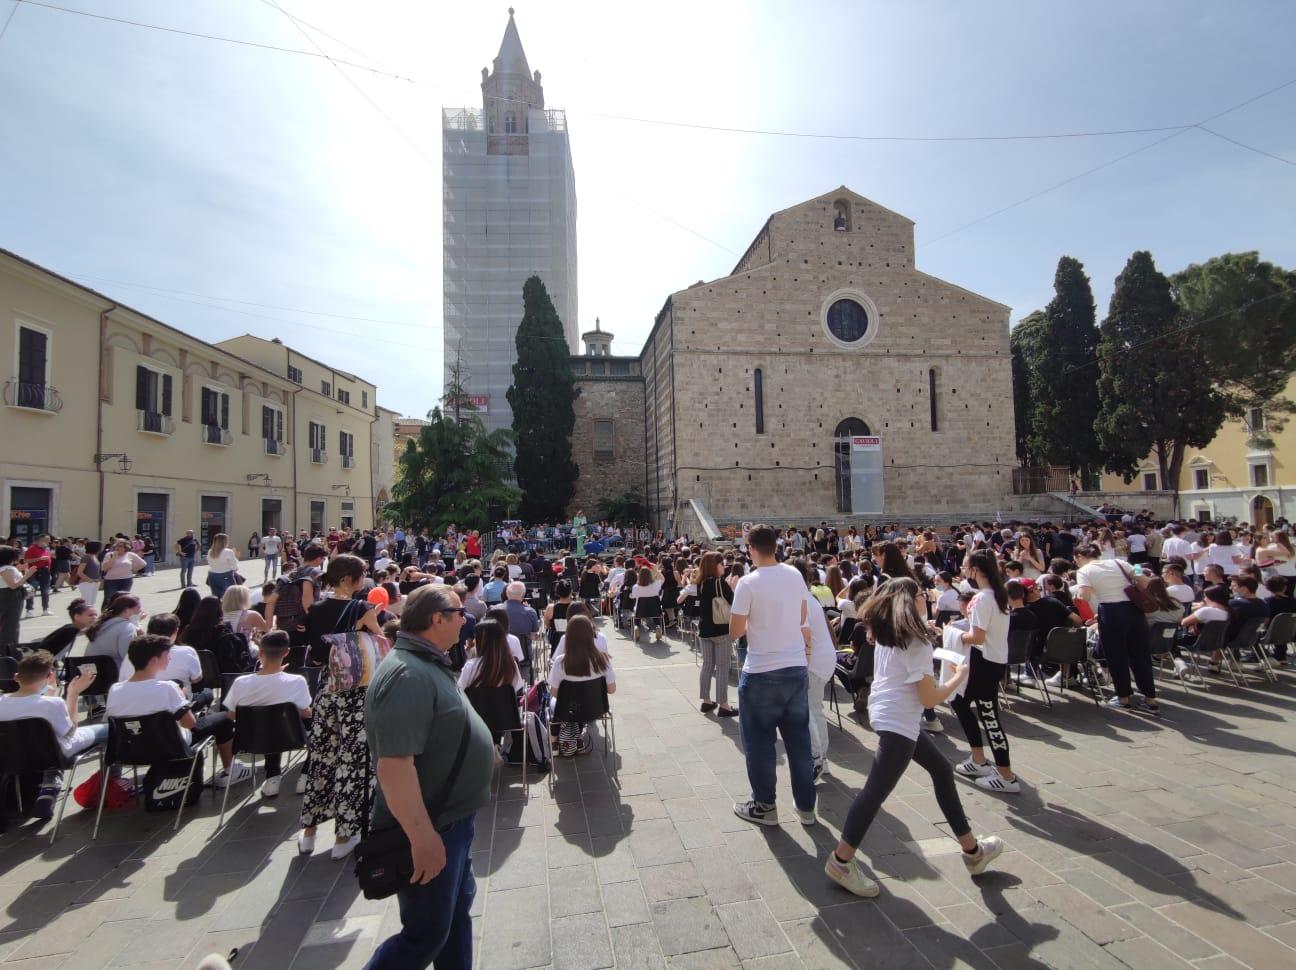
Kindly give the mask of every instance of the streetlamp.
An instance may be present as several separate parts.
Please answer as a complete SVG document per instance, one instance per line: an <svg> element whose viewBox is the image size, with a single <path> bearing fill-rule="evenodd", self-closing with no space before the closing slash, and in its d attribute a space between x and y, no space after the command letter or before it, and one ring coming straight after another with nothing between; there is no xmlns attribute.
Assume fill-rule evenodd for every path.
<svg viewBox="0 0 1296 970"><path fill-rule="evenodd" d="M112 459L117 459L120 472L124 474L129 472L133 466L133 462L126 453L98 453L93 456L93 460L97 467L105 461Z"/></svg>

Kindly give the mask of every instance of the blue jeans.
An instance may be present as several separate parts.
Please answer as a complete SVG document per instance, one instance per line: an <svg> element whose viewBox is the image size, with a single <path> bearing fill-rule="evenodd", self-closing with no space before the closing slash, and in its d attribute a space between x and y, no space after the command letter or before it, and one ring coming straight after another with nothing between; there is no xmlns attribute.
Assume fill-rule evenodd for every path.
<svg viewBox="0 0 1296 970"><path fill-rule="evenodd" d="M211 594L218 598L222 597L227 589L234 584L234 578L235 574L233 571L221 572L209 572L208 579L208 583Z"/></svg>
<svg viewBox="0 0 1296 970"><path fill-rule="evenodd" d="M366 970L423 968L434 965L439 970L472 970L472 930L470 913L476 889L471 860L471 852L474 833L474 815L469 816L438 829L446 851L446 866L431 882L399 891L397 897L402 925L402 931L382 942L366 966Z"/></svg>
<svg viewBox="0 0 1296 970"><path fill-rule="evenodd" d="M195 560L195 556L181 556L179 561L180 567L180 579L182 588L193 585L193 575Z"/></svg>
<svg viewBox="0 0 1296 970"><path fill-rule="evenodd" d="M113 580L103 579L103 602L100 609L105 608L115 593L120 592L130 592L133 585L133 578L128 578L124 579Z"/></svg>
<svg viewBox="0 0 1296 970"><path fill-rule="evenodd" d="M141 554L141 557L145 563L145 568L142 575L149 576L153 575L156 556L152 553L147 554Z"/></svg>
<svg viewBox="0 0 1296 970"><path fill-rule="evenodd" d="M809 726L807 667L797 666L759 673L742 672L739 679L740 728L753 800L765 805L775 805L776 763L775 736L777 730L783 739L796 807L803 810L812 810L816 804Z"/></svg>

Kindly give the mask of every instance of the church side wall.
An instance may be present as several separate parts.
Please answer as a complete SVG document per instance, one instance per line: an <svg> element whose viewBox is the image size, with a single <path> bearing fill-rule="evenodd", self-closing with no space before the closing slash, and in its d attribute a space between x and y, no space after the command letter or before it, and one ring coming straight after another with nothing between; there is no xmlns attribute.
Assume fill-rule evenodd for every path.
<svg viewBox="0 0 1296 970"><path fill-rule="evenodd" d="M568 514L583 510L589 519L601 517L600 510L606 500L619 497L630 491L642 495L644 490L645 463L644 436L645 395L643 382L637 378L586 378L575 383L581 392L574 405L576 420L572 437L572 456L581 470ZM601 420L613 422L612 456L596 455L594 448L594 423Z"/></svg>

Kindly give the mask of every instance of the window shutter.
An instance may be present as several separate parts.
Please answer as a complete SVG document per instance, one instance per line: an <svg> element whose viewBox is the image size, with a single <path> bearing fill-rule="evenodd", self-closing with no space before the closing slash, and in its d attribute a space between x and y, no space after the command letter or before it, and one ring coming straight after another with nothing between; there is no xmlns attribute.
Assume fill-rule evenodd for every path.
<svg viewBox="0 0 1296 970"><path fill-rule="evenodd" d="M137 366L136 397L136 409L142 411L150 411L149 390L149 379L150 373L148 369L142 366Z"/></svg>
<svg viewBox="0 0 1296 970"><path fill-rule="evenodd" d="M228 394L221 393L220 398L220 425L222 429L229 430L229 413L230 399Z"/></svg>
<svg viewBox="0 0 1296 970"><path fill-rule="evenodd" d="M261 426L263 439L270 440L274 438L273 429L273 412L271 408L264 406L262 408L262 419Z"/></svg>
<svg viewBox="0 0 1296 970"><path fill-rule="evenodd" d="M275 422L274 426L275 430L274 438L278 441L284 441L284 431L283 426L284 416L282 411L273 410Z"/></svg>
<svg viewBox="0 0 1296 970"><path fill-rule="evenodd" d="M162 402L161 413L169 417L172 413L172 376L165 373L162 377Z"/></svg>
<svg viewBox="0 0 1296 970"><path fill-rule="evenodd" d="M215 424L213 393L210 389L203 387L200 393L201 408L200 409L200 421L202 425L208 427Z"/></svg>
<svg viewBox="0 0 1296 970"><path fill-rule="evenodd" d="M19 381L25 384L44 385L46 378L47 348L47 335L39 331L25 328L20 328L19 367Z"/></svg>

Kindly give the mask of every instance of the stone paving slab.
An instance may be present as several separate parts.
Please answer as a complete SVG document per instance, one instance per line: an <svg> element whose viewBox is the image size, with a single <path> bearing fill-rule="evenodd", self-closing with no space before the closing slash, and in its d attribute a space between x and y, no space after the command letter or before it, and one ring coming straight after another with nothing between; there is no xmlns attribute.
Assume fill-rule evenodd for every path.
<svg viewBox="0 0 1296 970"><path fill-rule="evenodd" d="M806 830L790 818L774 829L752 827L732 815L732 802L748 795L737 724L703 716L696 710L697 660L680 637L639 647L607 628L617 666L616 741L605 759L602 738L592 756L559 763L552 779L502 767L474 846L476 963L482 970L543 968L962 968L1271 968L1296 966L1296 734L1296 675L1284 671L1279 685L1215 686L1208 695L1166 685L1160 721L1104 710L1074 696L1056 700L1052 711L1030 695L1012 698L1005 721L1024 792L1012 799L961 786L965 807L978 832L1001 836L1009 848L987 875L969 879L922 772L908 772L865 840L864 857L884 888L878 900L855 900L825 879L820 867L871 764L874 738L853 716L830 717L830 771L819 789L821 824ZM173 834L170 818L132 809L107 817L97 842L89 839L92 817L73 806L54 845L28 822L0 835L0 968L193 967L205 953L237 951L236 968L362 967L377 943L400 925L395 902L363 900L346 865L297 855L294 843L300 800L289 792L263 802L248 785L222 830L217 831L218 801L208 793ZM174 570L135 583L150 613L172 608L178 595ZM965 754L954 718L936 742L952 760ZM23 640L35 639L60 623L59 616L23 620ZM780 765L779 803L791 805L786 768Z"/></svg>

